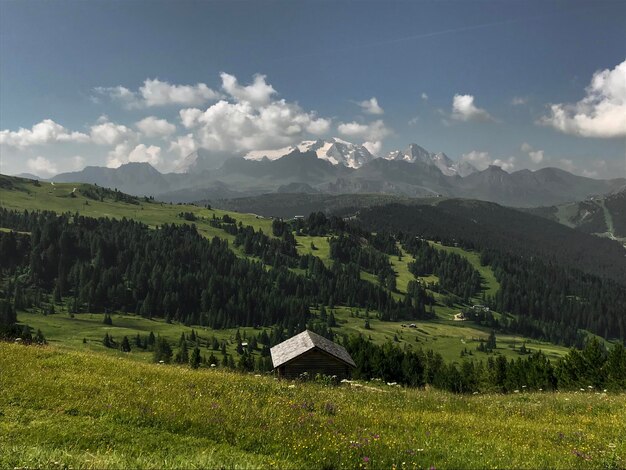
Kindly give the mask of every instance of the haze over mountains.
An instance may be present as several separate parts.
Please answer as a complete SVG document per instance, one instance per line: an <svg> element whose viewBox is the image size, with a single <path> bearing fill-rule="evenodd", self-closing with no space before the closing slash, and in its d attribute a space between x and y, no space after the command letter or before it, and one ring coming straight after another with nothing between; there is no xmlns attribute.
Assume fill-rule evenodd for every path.
<svg viewBox="0 0 626 470"><path fill-rule="evenodd" d="M626 183L626 179L599 180L578 176L558 168L544 168L536 171L524 170L508 173L496 165L480 171L467 162L455 162L443 153L432 153L416 144L411 144L404 150L394 151L378 159L363 145L355 144L336 138L326 140L308 141L278 150L249 152L242 158L229 158L224 154L207 153L199 149L181 161L175 172L163 174L147 163L128 163L117 168L87 167L81 171L60 174L50 179L60 182L84 182L117 189L135 195L148 195L165 201L182 202L251 196L268 193L381 194L415 197L447 196L485 200L511 206L524 207L556 205L585 199L592 195L602 195L622 188Z"/></svg>

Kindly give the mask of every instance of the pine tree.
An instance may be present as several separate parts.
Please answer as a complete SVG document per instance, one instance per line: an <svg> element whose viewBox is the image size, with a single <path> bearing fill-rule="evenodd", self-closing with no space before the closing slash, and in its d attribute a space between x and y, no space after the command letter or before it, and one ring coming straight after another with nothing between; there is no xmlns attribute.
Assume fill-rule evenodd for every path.
<svg viewBox="0 0 626 470"><path fill-rule="evenodd" d="M496 331L492 330L486 343L485 348L485 349L489 351L493 351L496 347L496 337L495 332Z"/></svg>
<svg viewBox="0 0 626 470"><path fill-rule="evenodd" d="M189 356L188 349L186 341L182 340L181 339L181 344L176 354L175 361L176 362L180 364L185 364L189 362Z"/></svg>
<svg viewBox="0 0 626 470"><path fill-rule="evenodd" d="M120 350L123 352L130 352L131 350L130 342L129 341L127 336L124 336L122 341L120 345Z"/></svg>
<svg viewBox="0 0 626 470"><path fill-rule="evenodd" d="M35 336L34 341L37 344L43 345L48 343L47 342L41 330L39 329L38 329Z"/></svg>
<svg viewBox="0 0 626 470"><path fill-rule="evenodd" d="M191 368L196 369L200 366L201 360L200 349L196 346L195 346L189 359L189 363L191 367Z"/></svg>
<svg viewBox="0 0 626 470"><path fill-rule="evenodd" d="M172 351L171 347L165 338L159 336L156 340L154 348L153 361L158 362L170 363L172 359Z"/></svg>

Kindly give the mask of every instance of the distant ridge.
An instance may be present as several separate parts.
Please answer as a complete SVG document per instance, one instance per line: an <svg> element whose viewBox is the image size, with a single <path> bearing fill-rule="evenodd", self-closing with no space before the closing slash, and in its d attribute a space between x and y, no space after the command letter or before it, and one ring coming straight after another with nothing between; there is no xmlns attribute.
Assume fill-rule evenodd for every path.
<svg viewBox="0 0 626 470"><path fill-rule="evenodd" d="M328 140L306 141L294 146L269 152L250 152L244 157L229 157L222 153L207 153L201 150L193 152L180 162L177 172L162 174L148 163L128 163L117 168L87 167L81 171L57 175L51 180L62 182L84 182L117 189L136 196L149 195L168 202L192 202L196 200L221 199L279 192L342 194L385 194L406 197L456 197L483 200L516 207L548 206L583 200L593 195L604 195L626 187L626 179L600 180L578 176L556 168L545 168L536 171L524 170L509 173L497 166L491 166L481 172L466 162L455 162L443 153L432 153L416 144L411 144L403 151L394 151L382 158L375 157L364 147L334 138Z"/></svg>

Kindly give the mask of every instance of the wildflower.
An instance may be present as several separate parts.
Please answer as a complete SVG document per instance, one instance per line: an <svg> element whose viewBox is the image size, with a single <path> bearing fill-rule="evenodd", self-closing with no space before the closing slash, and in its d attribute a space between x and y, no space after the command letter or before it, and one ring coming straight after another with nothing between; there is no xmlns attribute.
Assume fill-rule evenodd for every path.
<svg viewBox="0 0 626 470"><path fill-rule="evenodd" d="M363 462L368 463L370 460L370 458L366 456L363 457Z"/></svg>

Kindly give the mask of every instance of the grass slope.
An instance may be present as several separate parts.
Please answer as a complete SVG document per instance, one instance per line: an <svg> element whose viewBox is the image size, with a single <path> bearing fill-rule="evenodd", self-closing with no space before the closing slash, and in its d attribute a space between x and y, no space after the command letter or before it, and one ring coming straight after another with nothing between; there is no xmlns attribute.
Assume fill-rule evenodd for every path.
<svg viewBox="0 0 626 470"><path fill-rule="evenodd" d="M106 198L102 201L88 198L82 192L94 187L92 185L76 183L40 183L39 187L29 180L1 176L1 178L9 180L14 186L10 189L0 186L0 205L6 209L27 210L47 210L59 213L70 212L77 212L84 216L93 217L126 218L140 221L152 227L168 223L180 224L189 223L177 215L181 212L191 212L200 219L194 222L198 228L199 232L208 237L216 236L232 241L233 237L222 230L209 225L209 219L227 214L243 224L253 226L256 230L261 229L265 233L271 235L271 220L257 217L251 214L235 213L216 209L210 210L198 206L188 205L175 205L150 201L138 198L139 204L133 204Z"/></svg>
<svg viewBox="0 0 626 470"><path fill-rule="evenodd" d="M410 390L373 383L362 386L325 387L317 384L295 384L266 377L147 364L97 354L63 351L53 347L27 347L0 343L0 468L259 468L534 468L620 468L626 464L626 396L589 392L579 393L458 396L431 390Z"/></svg>

